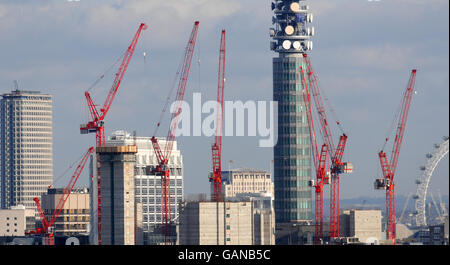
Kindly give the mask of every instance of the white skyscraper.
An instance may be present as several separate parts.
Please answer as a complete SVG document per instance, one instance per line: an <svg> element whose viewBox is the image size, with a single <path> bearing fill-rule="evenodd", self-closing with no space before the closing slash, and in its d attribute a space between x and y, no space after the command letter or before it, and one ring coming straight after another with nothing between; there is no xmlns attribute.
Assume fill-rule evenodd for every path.
<svg viewBox="0 0 450 265"><path fill-rule="evenodd" d="M24 91L16 90L9 93L1 95L0 106L1 113L0 120L0 162L1 189L0 187L1 208L3 209L21 204L28 208L35 208L34 197L39 197L47 191L48 186L53 184L53 162L52 139L52 96L47 94L42 94L38 91Z"/></svg>

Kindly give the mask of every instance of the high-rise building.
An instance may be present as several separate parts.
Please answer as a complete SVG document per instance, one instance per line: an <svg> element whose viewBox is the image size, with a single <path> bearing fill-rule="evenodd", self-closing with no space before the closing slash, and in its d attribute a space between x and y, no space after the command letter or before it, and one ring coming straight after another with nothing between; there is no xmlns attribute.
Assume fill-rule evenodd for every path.
<svg viewBox="0 0 450 265"><path fill-rule="evenodd" d="M138 221L137 215L140 211L140 204L135 203L134 172L135 168L137 147L133 145L126 145L122 146L106 146L98 147L96 151L99 155L101 180L101 188L102 200L101 205L102 209L101 228L101 237L103 245L128 245L143 244L136 239L141 238L139 234L141 225Z"/></svg>
<svg viewBox="0 0 450 265"><path fill-rule="evenodd" d="M237 169L233 169L228 171L222 171L222 189L224 198L234 197L239 194L252 193L260 193L262 192L271 194L272 198L274 195L274 189L273 182L271 177L271 173L261 170L242 168ZM211 183L211 190L213 185Z"/></svg>
<svg viewBox="0 0 450 265"><path fill-rule="evenodd" d="M306 68L306 62L303 56L307 51L312 49L312 43L310 39L314 34L314 28L308 26L313 17L309 10L309 6L302 0L278 0L271 4L274 15L272 21L275 26L268 31L272 39L270 49L278 53L278 57L273 58L273 99L278 102L278 141L274 149L274 179L276 223L281 225L285 223L285 227L290 227L289 223L303 223L312 221L312 188L310 184L312 177L312 163L310 150L311 146L309 128L302 93L303 89L300 72L300 67ZM308 77L305 73L306 82L309 83Z"/></svg>
<svg viewBox="0 0 450 265"><path fill-rule="evenodd" d="M41 196L53 182L52 125L52 99L51 95L41 93L37 91L24 91L16 90L9 93L3 94L0 103L0 150L1 162L0 166L1 184L0 192L1 208L4 209L21 204L28 208L37 209L32 198Z"/></svg>
<svg viewBox="0 0 450 265"><path fill-rule="evenodd" d="M162 223L161 180L161 176L157 176L154 171L158 163L150 137L142 137L132 136L128 133L124 131L115 131L106 141L106 146L129 145L137 145L136 162L134 171L135 195L135 201L142 204L143 229L144 235L144 244L157 244L164 240L163 235L158 231L164 231L161 228ZM177 222L179 213L179 205L183 199L184 190L183 187L183 162L181 152L177 148L177 142L173 142L173 149L169 160L170 174L170 200L171 222ZM161 137L157 139L163 151L167 141Z"/></svg>

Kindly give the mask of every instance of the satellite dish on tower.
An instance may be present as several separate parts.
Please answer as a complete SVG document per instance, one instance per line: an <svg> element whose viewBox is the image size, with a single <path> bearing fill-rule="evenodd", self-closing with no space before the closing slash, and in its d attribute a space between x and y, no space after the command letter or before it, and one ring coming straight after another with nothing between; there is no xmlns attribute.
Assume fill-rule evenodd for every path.
<svg viewBox="0 0 450 265"><path fill-rule="evenodd" d="M288 35L292 35L294 32L294 27L290 25L288 25L285 29L285 33Z"/></svg>
<svg viewBox="0 0 450 265"><path fill-rule="evenodd" d="M291 41L287 40L286 40L284 41L283 41L282 45L285 50L286 50L290 49L291 45Z"/></svg>
<svg viewBox="0 0 450 265"><path fill-rule="evenodd" d="M300 42L298 41L294 41L293 44L293 48L297 50L300 50L301 46Z"/></svg>
<svg viewBox="0 0 450 265"><path fill-rule="evenodd" d="M299 3L295 2L291 3L290 7L291 11L295 12L299 12L300 11L300 7Z"/></svg>

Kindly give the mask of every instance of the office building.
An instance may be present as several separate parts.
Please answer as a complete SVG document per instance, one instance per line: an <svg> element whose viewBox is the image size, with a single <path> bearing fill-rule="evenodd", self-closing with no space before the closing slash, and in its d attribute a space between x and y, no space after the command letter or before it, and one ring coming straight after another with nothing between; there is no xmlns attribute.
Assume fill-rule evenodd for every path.
<svg viewBox="0 0 450 265"><path fill-rule="evenodd" d="M23 205L27 208L37 209L32 198L41 196L53 182L52 126L52 96L47 94L42 94L38 91L24 91L16 90L9 93L3 94L0 103L0 175L0 194L1 208L6 209L12 206Z"/></svg>
<svg viewBox="0 0 450 265"><path fill-rule="evenodd" d="M275 245L275 220L274 201L273 194L268 192L261 192L259 193L244 193L238 194L233 198L228 198L232 201L248 201L252 203L253 221L252 219L253 227L253 245Z"/></svg>
<svg viewBox="0 0 450 265"><path fill-rule="evenodd" d="M142 217L144 237L144 244L159 244L164 238L161 232L165 230L160 228L162 224L161 177L156 175L154 171L158 163L158 161L151 141L151 137L143 137L131 136L127 131L115 131L106 141L107 146L130 145L137 145L136 162L134 171L135 201L142 204ZM170 176L170 221L176 224L178 219L179 211L179 205L183 199L184 193L183 184L183 162L180 150L178 150L176 141L174 141L172 147L173 149L169 160ZM167 142L163 138L157 138L161 148L163 151Z"/></svg>
<svg viewBox="0 0 450 265"><path fill-rule="evenodd" d="M181 245L275 245L275 221L273 209L273 197L269 194L243 194L223 202L199 201L184 202L180 215L178 242Z"/></svg>
<svg viewBox="0 0 450 265"><path fill-rule="evenodd" d="M237 196L238 194L253 193L269 193L273 198L274 194L274 187L272 179L271 174L263 170L259 170L243 168L234 169L227 171L222 171L222 190L225 198L229 198Z"/></svg>
<svg viewBox="0 0 450 265"><path fill-rule="evenodd" d="M204 202L186 202L180 213L179 232L179 245L253 245L252 203L248 202Z"/></svg>
<svg viewBox="0 0 450 265"><path fill-rule="evenodd" d="M310 151L311 146L309 128L302 92L303 88L300 72L300 66L306 71L306 63L303 55L312 48L311 36L314 35L314 29L307 25L312 22L312 16L309 12L305 1L282 0L271 4L274 14L273 21L274 27L269 30L272 40L269 48L277 53L278 57L273 58L273 100L278 102L278 141L274 149L274 182L276 223L282 227L293 227L288 223L309 223L312 219L312 188L310 184L312 177L312 163ZM308 84L308 76L305 72L305 79Z"/></svg>
<svg viewBox="0 0 450 265"><path fill-rule="evenodd" d="M364 210L353 209L341 211L340 219L340 237L349 237L357 239L358 242L366 244L379 244L383 241L382 228L382 222L381 210L376 209L370 210Z"/></svg>
<svg viewBox="0 0 450 265"><path fill-rule="evenodd" d="M106 146L98 147L96 151L99 155L101 180L101 239L102 245L128 245L143 244L137 240L142 237L137 234L141 232L141 224L136 216L140 210L135 208L142 206L135 202L134 169L135 170L137 147L133 145L125 145L123 146Z"/></svg>
<svg viewBox="0 0 450 265"><path fill-rule="evenodd" d="M90 196L87 188L74 188L68 197L58 217L53 224L53 231L55 236L70 236L84 234L88 234L90 229ZM41 202L42 208L48 220L50 221L57 205L64 193L64 188L50 188L47 193L41 196Z"/></svg>
<svg viewBox="0 0 450 265"><path fill-rule="evenodd" d="M24 236L26 231L30 231L34 229L35 223L35 211L32 209L27 209L22 204L17 206L13 206L8 209L0 209L0 237L11 236L13 237Z"/></svg>

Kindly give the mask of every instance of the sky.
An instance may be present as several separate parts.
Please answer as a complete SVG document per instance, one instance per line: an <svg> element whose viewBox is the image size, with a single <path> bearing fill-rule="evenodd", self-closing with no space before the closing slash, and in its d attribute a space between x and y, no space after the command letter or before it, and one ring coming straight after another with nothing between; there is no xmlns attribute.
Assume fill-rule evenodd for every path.
<svg viewBox="0 0 450 265"><path fill-rule="evenodd" d="M215 100L217 89L217 77L220 30L227 29L225 101L272 101L272 58L277 55L269 49L271 20L270 1L252 0L102 0L94 1L40 0L0 0L0 93L6 93L14 89L14 80L18 80L19 88L25 90L39 90L53 95L53 108L54 174L56 179L90 147L95 144L95 135L79 135L79 125L88 121L89 115L84 93L125 51L142 21L150 27L141 36L123 81L105 121L106 136L117 130L137 131L138 136L152 136L173 81L194 21L200 21L197 43L185 96L187 102L192 103L193 93L201 93L202 101ZM373 190L373 181L381 176L378 155L404 91L412 68L417 68L416 85L396 174L396 194L405 195L416 190L415 180L421 175L420 167L426 163L426 154L432 152L434 144L442 142L442 136L449 135L449 2L445 0L382 0L378 1L356 0L315 0L306 2L314 16L314 47L309 56L320 81L320 85L349 138L344 160L354 163L354 173L341 175L341 198L352 198L362 196L383 197L383 192ZM185 194L209 192L208 173L211 169L211 151L212 137L198 136L177 137L184 161ZM223 139L223 169L243 167L272 170L273 148L258 148L258 137L242 136L228 136ZM436 168L431 181L430 190L439 190L444 195L449 195L449 163L447 155ZM96 103L103 104L118 67L116 64L90 93ZM65 186L71 175L67 174L56 181L55 186ZM88 177L85 171L78 184L88 186ZM163 127L157 136L166 136L167 127ZM385 150L389 158L393 145L388 145ZM339 130L332 127L337 142Z"/></svg>

